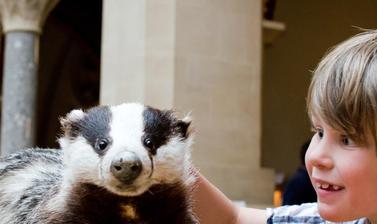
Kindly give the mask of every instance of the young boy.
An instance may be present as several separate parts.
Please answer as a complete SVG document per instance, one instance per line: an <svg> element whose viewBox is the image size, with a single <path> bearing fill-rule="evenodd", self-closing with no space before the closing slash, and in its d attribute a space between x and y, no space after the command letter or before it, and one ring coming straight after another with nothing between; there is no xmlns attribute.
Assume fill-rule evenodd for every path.
<svg viewBox="0 0 377 224"><path fill-rule="evenodd" d="M297 206L286 206L273 209L261 210L249 208L239 208L235 206L218 190L199 174L197 190L194 194L195 204L195 211L201 224L223 224L284 223L323 223L328 222L377 223L377 102L377 31L368 31L355 36L332 49L321 61L315 71L309 90L307 100L308 113L314 130L314 135L306 155L306 165L310 178L318 197L317 203L305 204Z"/></svg>

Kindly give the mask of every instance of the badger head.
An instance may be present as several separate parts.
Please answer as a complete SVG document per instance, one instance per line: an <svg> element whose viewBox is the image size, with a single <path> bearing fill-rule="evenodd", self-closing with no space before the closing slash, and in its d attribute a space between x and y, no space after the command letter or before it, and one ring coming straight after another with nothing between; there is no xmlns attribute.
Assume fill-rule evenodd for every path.
<svg viewBox="0 0 377 224"><path fill-rule="evenodd" d="M135 103L110 106L95 107L85 112L81 110L74 110L61 120L62 128L65 135L58 139L64 154L65 171L64 178L72 184L83 183L91 183L103 187L116 194L126 196L134 196L142 194L155 184L168 184L180 181L186 182L190 175L190 147L192 140L192 135L190 129L190 123L188 119L179 120L172 111L163 111Z"/></svg>

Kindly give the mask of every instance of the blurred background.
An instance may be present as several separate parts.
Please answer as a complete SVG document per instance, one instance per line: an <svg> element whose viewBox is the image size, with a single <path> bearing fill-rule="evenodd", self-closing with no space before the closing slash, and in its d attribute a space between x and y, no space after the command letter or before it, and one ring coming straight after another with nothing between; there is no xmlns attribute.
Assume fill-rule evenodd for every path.
<svg viewBox="0 0 377 224"><path fill-rule="evenodd" d="M26 127L32 138L31 142L23 145L21 137L5 135L7 129L2 127L2 153L9 138L17 139L10 150L22 147L58 147L56 140L60 132L58 119L74 108L87 108L100 104L115 104L132 101L141 102L164 109L173 108L184 115L190 112L196 132L193 154L193 161L201 172L232 199L244 201L249 205L266 206L281 204L279 197L286 184L300 165L300 148L312 135L306 112L305 99L312 72L321 58L329 48L361 31L357 28L377 29L377 2L372 0L318 0L314 1L278 0L61 0L46 8L41 7L52 2L44 0L23 1L19 0L0 0L1 20L4 32L0 62L3 84L2 114L2 126L9 120L4 114L5 106L11 104L12 97L5 93L21 94L20 90L28 87L21 79L12 81L21 83L19 87L7 88L6 75L12 75L7 66L11 61L6 50L12 40L19 40L13 34L32 34L36 40L32 42L35 67L35 92L27 94L36 96L30 107L35 113ZM37 29L28 28L28 20L38 20ZM22 24L9 28L15 21Z"/></svg>

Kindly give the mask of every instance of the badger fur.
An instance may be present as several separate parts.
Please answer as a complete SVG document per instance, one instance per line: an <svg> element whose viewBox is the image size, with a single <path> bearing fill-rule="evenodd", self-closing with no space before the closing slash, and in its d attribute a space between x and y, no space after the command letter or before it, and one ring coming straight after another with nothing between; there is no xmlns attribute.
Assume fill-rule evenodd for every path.
<svg viewBox="0 0 377 224"><path fill-rule="evenodd" d="M179 120L172 111L164 111L134 103L115 106L102 106L93 108L87 111L74 110L61 120L63 136L59 138L60 149L28 149L1 159L0 164L0 224L50 224L63 223L106 224L130 224L134 223L147 224L185 224L198 223L192 213L189 192L195 177L190 170L190 146L192 139L189 120Z"/></svg>

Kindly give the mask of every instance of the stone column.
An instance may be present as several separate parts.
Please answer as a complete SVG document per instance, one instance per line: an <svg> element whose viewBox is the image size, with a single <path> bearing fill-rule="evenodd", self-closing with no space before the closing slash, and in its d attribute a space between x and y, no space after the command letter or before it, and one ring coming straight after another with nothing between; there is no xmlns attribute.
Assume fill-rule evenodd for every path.
<svg viewBox="0 0 377 224"><path fill-rule="evenodd" d="M274 171L261 166L261 120L262 116L261 111L262 99L261 92L262 68L262 0L203 1L176 0L176 61L175 92L174 107L182 108L186 111L191 110L197 132L194 145L193 158L195 164L208 179L217 186L229 197L234 200L242 200L251 205L260 206L271 206L272 202L274 185Z"/></svg>
<svg viewBox="0 0 377 224"><path fill-rule="evenodd" d="M39 47L39 36L41 32L41 28L47 16L52 9L57 4L58 0L0 0L0 7L2 27L5 34L5 45L4 60L2 106L1 129L1 152L3 156L14 152L22 148L31 147L35 145L35 133L37 78L38 59Z"/></svg>

